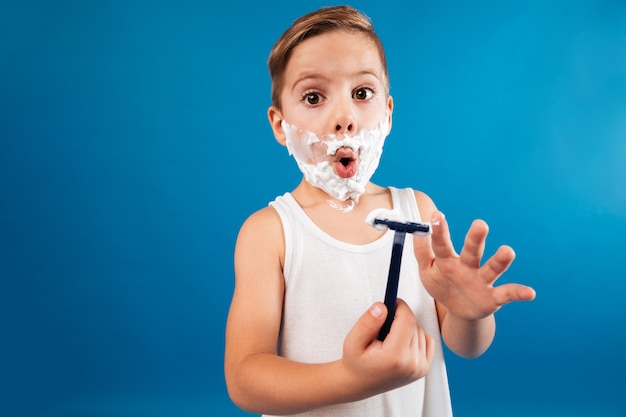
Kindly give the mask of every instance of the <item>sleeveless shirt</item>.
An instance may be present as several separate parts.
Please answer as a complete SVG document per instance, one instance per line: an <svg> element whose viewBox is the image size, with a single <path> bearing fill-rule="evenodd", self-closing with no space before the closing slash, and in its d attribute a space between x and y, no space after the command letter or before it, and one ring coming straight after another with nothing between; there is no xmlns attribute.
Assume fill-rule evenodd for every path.
<svg viewBox="0 0 626 417"><path fill-rule="evenodd" d="M378 240L362 245L349 244L335 239L323 231L309 218L289 192L269 204L277 210L282 222L285 241L284 283L285 287L283 313L277 353L281 356L296 361L308 363L330 362L341 358L344 339L359 318L375 301L383 301L391 256L394 232L389 230ZM438 320L434 300L422 286L413 249L413 240L410 236L405 241L402 258L398 297L406 301L414 313L418 324L435 340L435 352L431 369L426 376L410 384L360 401L324 407L296 415L300 417L452 417L451 403ZM390 188L394 209L401 211L404 217L413 221L421 221L413 190Z"/></svg>

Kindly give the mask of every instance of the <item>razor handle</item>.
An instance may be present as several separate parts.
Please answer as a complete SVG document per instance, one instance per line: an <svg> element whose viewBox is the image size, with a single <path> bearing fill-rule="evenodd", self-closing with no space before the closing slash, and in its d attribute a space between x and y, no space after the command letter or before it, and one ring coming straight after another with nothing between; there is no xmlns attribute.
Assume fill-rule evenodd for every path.
<svg viewBox="0 0 626 417"><path fill-rule="evenodd" d="M394 239L385 295L384 302L388 310L386 319L379 332L378 339L383 342L389 332L395 315L396 309L398 289L402 254L406 232L401 230L396 230L394 234Z"/></svg>

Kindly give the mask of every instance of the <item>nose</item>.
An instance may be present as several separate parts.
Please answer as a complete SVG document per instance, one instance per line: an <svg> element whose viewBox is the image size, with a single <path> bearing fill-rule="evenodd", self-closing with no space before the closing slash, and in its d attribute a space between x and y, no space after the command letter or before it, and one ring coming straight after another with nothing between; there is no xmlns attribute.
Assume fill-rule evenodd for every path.
<svg viewBox="0 0 626 417"><path fill-rule="evenodd" d="M336 126L335 127L335 133L338 134L343 134L352 133L353 131L353 127L354 123L350 120L345 120L338 122Z"/></svg>
<svg viewBox="0 0 626 417"><path fill-rule="evenodd" d="M355 133L357 128L351 101L346 102L338 103L334 110L334 130L335 134L348 134Z"/></svg>

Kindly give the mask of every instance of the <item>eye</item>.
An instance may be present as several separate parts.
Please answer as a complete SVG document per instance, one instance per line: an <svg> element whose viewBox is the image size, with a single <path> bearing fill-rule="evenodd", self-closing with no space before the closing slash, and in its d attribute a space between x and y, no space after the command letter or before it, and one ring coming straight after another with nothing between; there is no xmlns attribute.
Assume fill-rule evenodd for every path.
<svg viewBox="0 0 626 417"><path fill-rule="evenodd" d="M304 95L303 100L306 104L311 105L316 105L320 103L322 99L320 94L316 92L309 92Z"/></svg>
<svg viewBox="0 0 626 417"><path fill-rule="evenodd" d="M358 88L353 94L353 98L354 98L358 100L368 100L372 98L374 94L374 91L370 88Z"/></svg>

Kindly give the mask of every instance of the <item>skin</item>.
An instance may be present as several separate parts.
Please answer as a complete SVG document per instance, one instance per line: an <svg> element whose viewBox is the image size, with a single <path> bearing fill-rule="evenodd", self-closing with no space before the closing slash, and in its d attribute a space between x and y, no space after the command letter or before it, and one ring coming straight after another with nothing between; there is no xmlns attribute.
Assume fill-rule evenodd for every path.
<svg viewBox="0 0 626 417"><path fill-rule="evenodd" d="M255 413L278 414L294 414L327 405L358 400L405 385L425 376L431 367L434 347L433 339L417 324L411 311L404 301L399 300L391 331L383 343L376 338L388 312L383 303L375 303L363 314L345 338L342 357L333 362L316 364L299 363L276 355L281 319L284 290L283 270L285 246L281 221L274 209L268 206L250 216L240 230L235 251L235 288L226 329L225 376L231 399L241 408ZM375 45L364 34L333 31L308 39L295 48L286 69L281 109L270 107L268 117L277 141L284 145L286 139L281 127L282 120L320 135L354 133L363 128L374 128L385 114L392 123L393 99L385 93L383 68ZM513 261L515 254L509 246L503 246L481 266L488 228L484 221L476 220L469 229L460 255L455 252L445 218L426 194L416 191L415 195L423 218L438 224L429 238L414 238L415 254L424 286L435 300L443 339L451 350L464 357L477 357L491 345L495 331L495 313L501 306L513 301L532 300L536 295L532 288L516 284L493 285ZM364 244L379 239L383 233L365 224L364 219L375 208L393 208L389 190L370 183L352 212L343 213L328 205L329 195L303 180L292 193L309 217L323 230L334 238L353 244Z"/></svg>

